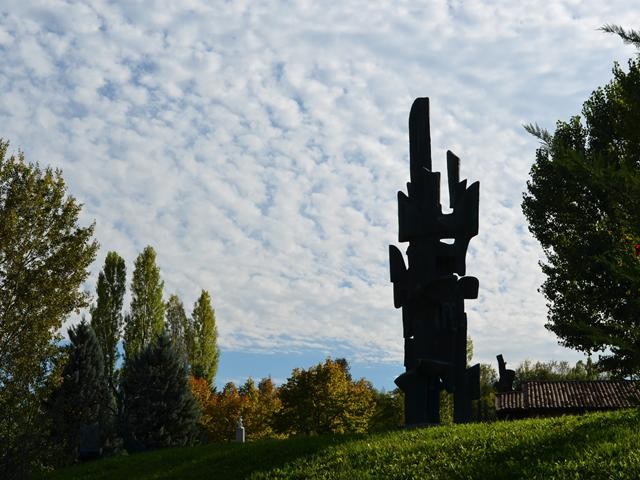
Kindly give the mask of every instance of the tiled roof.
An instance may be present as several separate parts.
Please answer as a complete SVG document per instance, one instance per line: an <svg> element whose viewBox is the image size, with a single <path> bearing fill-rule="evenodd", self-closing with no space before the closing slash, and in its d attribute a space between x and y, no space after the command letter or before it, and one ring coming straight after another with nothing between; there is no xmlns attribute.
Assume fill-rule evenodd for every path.
<svg viewBox="0 0 640 480"><path fill-rule="evenodd" d="M601 381L533 381L523 383L522 391L516 392L497 393L495 403L497 411L513 410L542 409L601 409L630 407L640 404L640 382L618 380L603 380Z"/></svg>
<svg viewBox="0 0 640 480"><path fill-rule="evenodd" d="M523 400L523 396L521 391L511 391L513 392L496 393L495 398L496 411L511 410L520 410L524 409Z"/></svg>

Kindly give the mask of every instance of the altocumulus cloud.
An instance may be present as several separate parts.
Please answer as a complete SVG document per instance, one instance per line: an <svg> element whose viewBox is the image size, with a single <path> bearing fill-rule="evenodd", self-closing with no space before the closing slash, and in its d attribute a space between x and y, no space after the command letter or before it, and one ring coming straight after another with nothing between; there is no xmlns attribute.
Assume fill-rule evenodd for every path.
<svg viewBox="0 0 640 480"><path fill-rule="evenodd" d="M87 288L92 289L107 250L117 250L129 264L147 243L156 247L167 293L176 291L190 307L202 287L213 293L223 351L260 352L333 351L337 346L359 362L401 362L402 350L400 311L393 310L387 263L387 244L397 241L395 192L408 180L407 115L414 97L430 96L434 169L443 170L446 148L462 157L462 177L481 181L481 228L469 251L468 272L480 278L480 299L468 302L469 322L477 359L490 362L501 351L512 362L526 358L579 358L560 348L543 326L546 314L544 300L536 291L543 279L537 264L542 252L528 232L519 205L537 143L520 126L532 120L552 129L555 121L576 114L592 89L609 81L613 60L625 61L634 51L596 29L607 22L637 27L640 16L626 1L476 2L277 2L146 1L41 2L5 0L0 8L0 88L0 135L25 151L27 158L62 168L71 192L84 203L83 222L94 221L102 250Z"/></svg>

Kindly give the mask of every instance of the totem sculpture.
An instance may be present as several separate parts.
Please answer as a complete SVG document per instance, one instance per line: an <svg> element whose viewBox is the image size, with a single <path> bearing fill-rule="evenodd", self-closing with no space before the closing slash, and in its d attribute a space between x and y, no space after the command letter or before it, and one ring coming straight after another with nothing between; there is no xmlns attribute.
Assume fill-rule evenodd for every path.
<svg viewBox="0 0 640 480"><path fill-rule="evenodd" d="M479 398L479 365L467 368L466 350L467 334L467 318L464 309L464 299L477 299L479 284L476 277L466 277L465 257L469 242L478 232L479 182L475 182L468 187L459 177L459 158L447 150L447 171L451 213L443 214L440 202L440 173L432 171L428 98L418 98L413 103L409 118L410 152L410 181L407 185L408 195L398 191L399 242L410 242L407 250L408 268L399 249L393 245L389 246L391 280L393 284L395 308L402 307L403 333L405 344L404 366L406 370L394 382L405 394L405 426L438 424L440 417L440 392L443 388L454 395L454 422L467 422L471 420L471 400ZM440 240L449 239L449 243Z"/></svg>

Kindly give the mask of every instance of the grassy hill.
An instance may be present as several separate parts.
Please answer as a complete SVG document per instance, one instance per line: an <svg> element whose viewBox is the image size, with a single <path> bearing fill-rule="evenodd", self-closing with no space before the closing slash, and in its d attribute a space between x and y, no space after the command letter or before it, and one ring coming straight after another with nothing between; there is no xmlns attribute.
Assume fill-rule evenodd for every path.
<svg viewBox="0 0 640 480"><path fill-rule="evenodd" d="M556 418L451 426L393 432L364 436L337 436L265 441L243 444L210 445L178 449L170 449L135 455L110 458L55 472L43 478L52 479L240 479L244 478L259 479L474 479L513 478L540 479L561 478L640 479L640 410L623 411Z"/></svg>

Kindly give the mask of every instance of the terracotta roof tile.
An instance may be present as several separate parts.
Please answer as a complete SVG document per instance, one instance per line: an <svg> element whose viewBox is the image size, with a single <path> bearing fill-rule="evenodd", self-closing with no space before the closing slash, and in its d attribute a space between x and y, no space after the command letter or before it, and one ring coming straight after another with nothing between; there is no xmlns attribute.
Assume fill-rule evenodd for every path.
<svg viewBox="0 0 640 480"><path fill-rule="evenodd" d="M496 411L513 410L520 410L524 409L524 405L522 392L518 391L511 391L513 392L496 393L495 399Z"/></svg>
<svg viewBox="0 0 640 480"><path fill-rule="evenodd" d="M536 381L524 382L521 391L497 393L495 403L497 411L537 409L602 409L631 407L640 404L640 382L636 381L615 380L603 380L599 381Z"/></svg>

